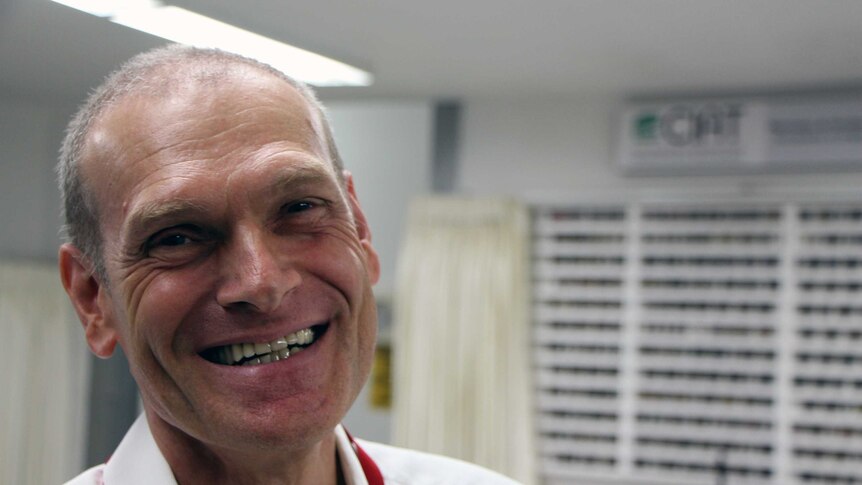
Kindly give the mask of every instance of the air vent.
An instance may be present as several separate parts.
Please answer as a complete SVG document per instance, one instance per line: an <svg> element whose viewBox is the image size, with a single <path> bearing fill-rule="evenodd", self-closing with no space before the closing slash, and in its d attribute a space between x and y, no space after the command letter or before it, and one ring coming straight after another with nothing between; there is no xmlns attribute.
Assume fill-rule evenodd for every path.
<svg viewBox="0 0 862 485"><path fill-rule="evenodd" d="M638 203L600 206L589 204L540 205L534 208L534 291L536 406L541 471L547 484L620 483L789 485L862 483L862 204L715 201L708 203Z"/></svg>

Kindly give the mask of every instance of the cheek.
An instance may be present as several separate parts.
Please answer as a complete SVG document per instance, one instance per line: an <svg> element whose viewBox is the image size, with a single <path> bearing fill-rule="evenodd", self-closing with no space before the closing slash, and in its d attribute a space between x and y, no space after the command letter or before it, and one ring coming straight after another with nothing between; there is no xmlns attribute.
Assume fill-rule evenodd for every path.
<svg viewBox="0 0 862 485"><path fill-rule="evenodd" d="M337 247L328 248L322 244L310 259L313 267L307 268L316 276L332 287L339 291L346 300L350 308L351 313L357 314L363 311L362 307L364 302L371 296L366 294L370 288L369 276L361 250L358 244L345 247L339 241L330 245Z"/></svg>
<svg viewBox="0 0 862 485"><path fill-rule="evenodd" d="M208 286L205 280L206 276L197 272L171 271L173 272L153 272L148 274L135 285L128 301L129 329L133 338L132 345L139 347L151 347L147 350L160 358L165 358L165 354L174 346L176 336L183 322L193 310Z"/></svg>
<svg viewBox="0 0 862 485"><path fill-rule="evenodd" d="M340 238L330 238L325 242L318 241L313 251L308 253L310 266L308 271L339 292L346 301L355 326L353 334L358 341L358 349L364 360L366 352L370 354L376 338L376 309L374 297L371 288L372 276L365 251L359 241Z"/></svg>

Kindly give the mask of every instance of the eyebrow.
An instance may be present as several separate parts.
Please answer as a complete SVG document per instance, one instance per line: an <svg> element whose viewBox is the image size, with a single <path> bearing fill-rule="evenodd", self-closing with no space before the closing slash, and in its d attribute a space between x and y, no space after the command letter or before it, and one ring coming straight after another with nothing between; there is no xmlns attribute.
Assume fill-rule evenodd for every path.
<svg viewBox="0 0 862 485"><path fill-rule="evenodd" d="M299 166L281 172L275 176L269 187L270 190L276 190L283 191L300 186L333 181L338 185L337 179L333 180L329 173L314 166Z"/></svg>

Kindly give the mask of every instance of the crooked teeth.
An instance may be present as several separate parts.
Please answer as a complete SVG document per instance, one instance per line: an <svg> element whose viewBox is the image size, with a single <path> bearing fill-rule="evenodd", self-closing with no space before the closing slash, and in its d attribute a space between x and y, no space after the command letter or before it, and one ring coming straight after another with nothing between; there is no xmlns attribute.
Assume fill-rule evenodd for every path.
<svg viewBox="0 0 862 485"><path fill-rule="evenodd" d="M307 345L314 341L314 333L311 329L306 328L266 343L244 343L225 346L215 351L214 360L225 365L238 365L241 361L241 365L255 365L269 363L287 359L291 355L299 352Z"/></svg>

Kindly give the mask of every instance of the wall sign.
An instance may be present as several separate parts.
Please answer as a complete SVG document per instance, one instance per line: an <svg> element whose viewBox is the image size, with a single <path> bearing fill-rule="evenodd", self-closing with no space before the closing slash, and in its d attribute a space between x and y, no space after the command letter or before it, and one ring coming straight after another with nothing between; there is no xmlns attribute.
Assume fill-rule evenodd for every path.
<svg viewBox="0 0 862 485"><path fill-rule="evenodd" d="M793 171L862 170L862 95L839 98L751 98L666 101L630 104L623 112L619 141L619 162L624 172L630 174L773 173Z"/></svg>

